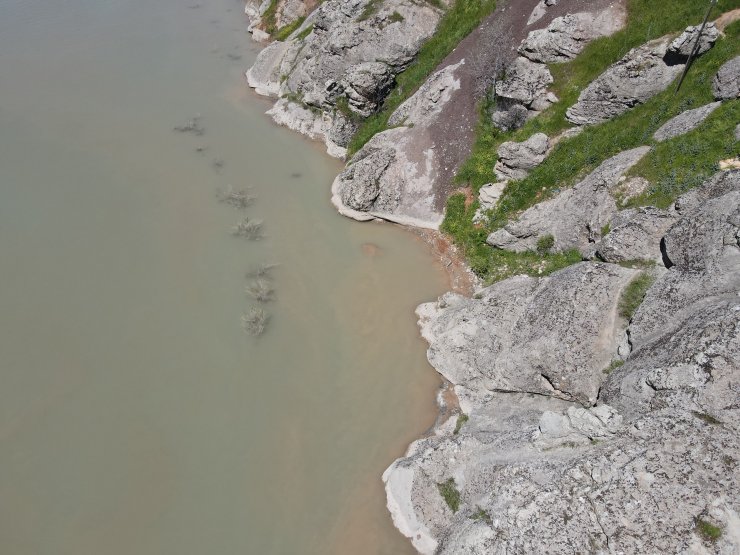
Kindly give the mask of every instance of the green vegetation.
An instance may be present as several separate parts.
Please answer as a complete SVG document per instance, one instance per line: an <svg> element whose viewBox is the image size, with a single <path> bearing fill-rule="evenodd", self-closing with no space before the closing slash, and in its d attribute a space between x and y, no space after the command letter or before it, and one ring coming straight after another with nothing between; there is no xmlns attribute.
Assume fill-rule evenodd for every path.
<svg viewBox="0 0 740 555"><path fill-rule="evenodd" d="M461 493L457 490L454 478L450 478L444 482L436 484L441 495L453 513L457 512L459 508L461 500Z"/></svg>
<svg viewBox="0 0 740 555"><path fill-rule="evenodd" d="M618 368L624 365L625 363L626 362L620 359L616 359L611 362L603 371L604 374L608 375Z"/></svg>
<svg viewBox="0 0 740 555"><path fill-rule="evenodd" d="M304 30L299 33L296 37L297 40L303 40L310 35L313 30L313 24L309 24Z"/></svg>
<svg viewBox="0 0 740 555"><path fill-rule="evenodd" d="M394 11L389 18L389 22L391 23L400 22L404 21L405 19L398 11Z"/></svg>
<svg viewBox="0 0 740 555"><path fill-rule="evenodd" d="M479 506L478 505L476 511L469 517L473 520L481 520L485 522L490 525L492 524L492 520L489 513Z"/></svg>
<svg viewBox="0 0 740 555"><path fill-rule="evenodd" d="M460 193L451 196L448 202L446 216L440 229L450 235L466 257L473 271L489 284L519 274L525 274L533 276L544 276L578 262L582 260L580 253L575 250L559 253L540 254L534 251L518 253L491 248L484 243L488 233L486 229L473 223L472 219L478 205L477 201L466 207L466 196Z"/></svg>
<svg viewBox="0 0 740 555"><path fill-rule="evenodd" d="M302 25L305 20L305 17L301 17L292 23L283 27L272 33L272 38L279 41L283 41L287 39L290 35Z"/></svg>
<svg viewBox="0 0 740 555"><path fill-rule="evenodd" d="M630 320L643 300L647 291L656 278L651 274L646 272L642 272L637 276L626 286L621 295L618 306L620 315L628 320Z"/></svg>
<svg viewBox="0 0 740 555"><path fill-rule="evenodd" d="M666 207L681 194L700 183L717 170L719 160L737 155L737 144L730 139L735 125L740 119L740 101L727 101L693 132L656 145L651 136L663 123L687 109L698 107L712 101L711 80L722 63L740 53L740 22L727 27L725 34L710 51L696 60L677 95L673 86L649 101L608 122L584 128L581 134L561 141L547 159L523 180L508 185L497 205L480 226L472 223L477 203L464 207L463 199L456 195L450 197L442 229L450 234L466 255L474 271L488 282L514 275L516 267L531 275L539 275L567 265L563 259L552 261L543 256L540 265L532 257L494 251L483 244L488 234L500 228L522 211L548 198L562 189L573 185L606 159L624 150L647 144L656 146L630 173L646 177L653 185L643 195L630 201L630 206L651 205ZM523 141L536 132L543 132L552 137L569 126L565 118L566 109L576 102L581 90L610 65L640 44L672 32L677 33L688 24L701 22L706 5L687 0L676 0L669 14L657 9L651 0L629 0L628 26L613 36L593 41L574 61L550 66L555 81L551 88L561 100L514 132L502 132L493 126L490 116L496 102L491 99L484 100L480 108L481 114L471 155L458 172L457 181L476 195L483 185L497 181L493 168L497 159L496 150L503 141ZM740 6L740 0L720 0L713 16ZM509 271L497 271L496 264L508 264ZM567 257L570 264L579 260L574 253ZM610 229L604 227L602 236Z"/></svg>
<svg viewBox="0 0 740 555"><path fill-rule="evenodd" d="M443 16L434 35L423 45L414 63L396 77L397 85L386 99L381 110L363 122L349 146L349 155L354 154L376 134L388 128L388 120L393 111L416 91L444 58L458 45L460 41L477 27L483 19L495 9L495 0L457 0ZM430 4L439 7L441 2L427 0Z"/></svg>
<svg viewBox="0 0 740 555"><path fill-rule="evenodd" d="M537 240L536 248L537 252L541 255L545 254L551 251L555 243L555 240L552 234L548 234L541 237Z"/></svg>
<svg viewBox="0 0 740 555"><path fill-rule="evenodd" d="M696 411L692 411L692 414L697 418L709 424L714 425L722 425L722 422L710 414Z"/></svg>
<svg viewBox="0 0 740 555"><path fill-rule="evenodd" d="M460 431L463 425L469 420L469 416L463 413L462 413L458 415L455 428L453 434L457 435Z"/></svg>
<svg viewBox="0 0 740 555"><path fill-rule="evenodd" d="M700 536L707 541L713 543L717 541L722 535L722 529L719 527L712 524L711 523L700 518L696 518L696 529Z"/></svg>
<svg viewBox="0 0 740 555"><path fill-rule="evenodd" d="M265 32L267 32L271 37L277 30L277 12L279 0L271 0L271 1L268 7L261 17Z"/></svg>
<svg viewBox="0 0 740 555"><path fill-rule="evenodd" d="M365 7L362 13L358 19L358 21L364 21L368 19L377 12L380 8L382 4L383 0L371 0Z"/></svg>

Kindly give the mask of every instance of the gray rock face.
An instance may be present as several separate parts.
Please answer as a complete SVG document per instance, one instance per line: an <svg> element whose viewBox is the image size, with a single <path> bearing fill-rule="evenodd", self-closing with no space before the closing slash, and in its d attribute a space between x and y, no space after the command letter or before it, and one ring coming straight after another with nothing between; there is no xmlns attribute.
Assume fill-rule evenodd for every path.
<svg viewBox="0 0 740 555"><path fill-rule="evenodd" d="M674 224L677 218L674 213L654 208L631 209L618 212L612 219L609 232L593 245L595 256L601 260L614 263L629 261L652 261L662 265L660 243L667 230Z"/></svg>
<svg viewBox="0 0 740 555"><path fill-rule="evenodd" d="M479 299L470 300L451 296L443 297L439 303L421 306L417 311L421 319L422 335L430 341L428 357L432 365L453 383L481 394L485 392L508 391L546 395L570 401L576 400L586 406L593 405L605 376L602 371L615 356L627 323L619 320L616 307L620 292L636 274L635 270L607 264L581 263L546 278L516 277L484 289Z"/></svg>
<svg viewBox="0 0 740 555"><path fill-rule="evenodd" d="M534 62L547 63L562 62L570 60L576 57L588 43L597 38L610 35L622 28L625 22L625 11L618 7L612 7L598 14L586 13L575 13L554 19L546 29L532 31L519 47L518 53Z"/></svg>
<svg viewBox="0 0 740 555"><path fill-rule="evenodd" d="M546 65L533 62L522 56L518 56L507 69L505 77L497 82L495 86L495 92L498 97L512 100L525 106L530 106L537 100L547 96L547 88L553 81L552 75Z"/></svg>
<svg viewBox="0 0 740 555"><path fill-rule="evenodd" d="M364 62L348 69L340 84L348 100L349 109L364 117L368 117L376 111L382 101L392 89L394 81L394 75L389 65L380 62Z"/></svg>
<svg viewBox="0 0 740 555"><path fill-rule="evenodd" d="M498 160L494 168L498 178L502 180L519 180L527 176L530 170L543 162L546 157L550 145L547 135L538 132L523 142L503 142L497 150Z"/></svg>
<svg viewBox="0 0 740 555"><path fill-rule="evenodd" d="M454 97L460 88L459 72L465 71L464 62L445 67L432 75L419 90L391 115L389 122L393 128L375 135L349 162L346 170L337 177L332 186L332 201L342 214L360 220L377 218L420 227L436 229L444 217L436 197L435 185L442 163L440 159L444 145L436 145L429 141L429 128L435 125L442 110Z"/></svg>
<svg viewBox="0 0 740 555"><path fill-rule="evenodd" d="M646 101L667 88L670 84L683 70L683 64L668 65L664 60L670 39L664 36L632 50L623 58L611 66L585 89L581 93L577 103L567 110L567 120L578 125L596 124L609 120Z"/></svg>
<svg viewBox="0 0 740 555"><path fill-rule="evenodd" d="M623 350L625 323L615 316L619 295L636 271L609 264L582 263L542 279L515 277L483 290L475 301L448 294L437 304L423 305L418 309L432 364L453 383L468 421L454 434L454 417L429 436L413 443L405 455L384 473L389 506L396 524L423 554L493 553L735 553L740 547L737 522L740 517L739 425L740 331L740 171L720 173L702 187L683 196L677 206L677 221L665 235L666 255L676 264L657 278L627 329L632 350ZM451 479L460 496L459 508L453 513L436 486ZM545 370L569 395L536 384L536 374ZM712 542L700 535L701 521L720 528L722 535ZM627 357L622 367L608 363Z"/></svg>
<svg viewBox="0 0 740 555"><path fill-rule="evenodd" d="M712 83L712 89L715 99L720 100L730 100L740 97L740 55L723 64L720 68Z"/></svg>
<svg viewBox="0 0 740 555"><path fill-rule="evenodd" d="M579 184L560 193L555 197L540 203L526 210L519 218L493 233L487 239L487 243L492 246L518 252L535 249L539 238L551 234L555 239L554 250L565 250L576 248L585 253L589 252L590 244L600 237L601 229L610 222L617 211L617 206L611 191L618 185L620 176L636 163L649 151L649 147L640 147L621 153L604 162Z"/></svg>
<svg viewBox="0 0 740 555"><path fill-rule="evenodd" d="M686 111L671 119L662 126L654 133L653 137L656 141L661 142L684 134L696 128L716 109L721 105L721 102L714 102L698 108Z"/></svg>
<svg viewBox="0 0 740 555"><path fill-rule="evenodd" d="M677 60L686 59L690 56L694 48L700 30L700 26L688 26L681 35L671 42L667 51L667 56L674 56ZM710 50L721 34L714 24L710 22L705 27L699 39L699 46L696 55L698 56L705 53Z"/></svg>
<svg viewBox="0 0 740 555"><path fill-rule="evenodd" d="M394 78L412 62L421 46L434 32L443 12L429 3L421 3L410 0L388 0L372 4L372 0L326 0L309 15L301 28L312 26L312 32L300 40L296 31L286 42L273 43L263 50L247 73L248 82L258 93L275 97L288 98L307 107L324 113L315 119L332 120L342 114L335 108L339 98L345 98L351 110L364 117L374 113L391 88ZM294 129L306 128L302 123L292 123L283 118L282 123ZM333 121L320 125L327 130L335 128ZM397 11L401 18L394 16Z"/></svg>

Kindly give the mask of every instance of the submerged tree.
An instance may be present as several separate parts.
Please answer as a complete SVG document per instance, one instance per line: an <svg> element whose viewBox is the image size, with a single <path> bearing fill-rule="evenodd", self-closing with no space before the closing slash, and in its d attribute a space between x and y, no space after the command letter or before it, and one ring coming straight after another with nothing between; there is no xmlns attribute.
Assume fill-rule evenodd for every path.
<svg viewBox="0 0 740 555"><path fill-rule="evenodd" d="M235 190L230 184L225 192L221 190L217 191L217 197L219 201L239 209L244 209L252 204L256 200L256 196L249 193L248 190Z"/></svg>
<svg viewBox="0 0 740 555"><path fill-rule="evenodd" d="M265 330L270 318L269 314L263 308L252 307L242 315L241 320L242 326L245 332L253 336L260 336Z"/></svg>
<svg viewBox="0 0 740 555"><path fill-rule="evenodd" d="M251 240L257 240L263 238L262 229L262 222L257 220L251 220L249 217L245 218L232 228L232 235L237 236L244 237Z"/></svg>
<svg viewBox="0 0 740 555"><path fill-rule="evenodd" d="M205 131L204 127L200 123L201 116L199 114L189 120L183 125L174 127L173 130L177 132L184 133L191 133L197 136L200 136L204 135Z"/></svg>
<svg viewBox="0 0 740 555"><path fill-rule="evenodd" d="M274 290L270 282L266 279L255 279L245 287L245 292L259 302L268 302L274 300Z"/></svg>
<svg viewBox="0 0 740 555"><path fill-rule="evenodd" d="M273 269L278 266L278 264L272 263L262 263L255 266L245 274L246 279L253 278L271 278Z"/></svg>

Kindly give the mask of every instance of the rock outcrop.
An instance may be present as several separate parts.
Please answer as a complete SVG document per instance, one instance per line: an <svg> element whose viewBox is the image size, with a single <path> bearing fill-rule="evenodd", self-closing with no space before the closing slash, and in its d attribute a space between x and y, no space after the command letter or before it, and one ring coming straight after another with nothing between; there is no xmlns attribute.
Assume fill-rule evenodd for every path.
<svg viewBox="0 0 740 555"><path fill-rule="evenodd" d="M531 169L543 162L547 155L550 144L547 135L537 132L524 142L505 142L500 145L497 151L498 159L494 169L498 178L502 180L519 180L525 178Z"/></svg>
<svg viewBox="0 0 740 555"><path fill-rule="evenodd" d="M715 110L722 104L719 102L714 102L698 108L686 111L671 119L664 124L654 133L653 137L656 141L661 142L687 133L698 127Z"/></svg>
<svg viewBox="0 0 740 555"><path fill-rule="evenodd" d="M740 56L737 56L721 66L712 83L712 89L715 99L720 100L730 100L740 97Z"/></svg>
<svg viewBox="0 0 740 555"><path fill-rule="evenodd" d="M668 65L664 59L671 41L669 36L649 42L632 50L619 61L611 66L586 88L581 93L577 103L567 110L567 120L578 125L597 124L611 119L644 102L666 89L683 70L683 64Z"/></svg>
<svg viewBox="0 0 740 555"><path fill-rule="evenodd" d="M545 236L552 236L554 240L554 250L578 249L585 254L590 252L590 245L600 237L601 231L611 220L617 211L617 205L612 192L620 182L619 178L649 151L649 147L639 147L621 153L605 161L588 176L574 187L563 191L553 198L542 202L524 211L518 219L489 235L486 242L493 247L520 252L535 249L539 239Z"/></svg>
<svg viewBox="0 0 740 555"><path fill-rule="evenodd" d="M700 26L688 26L681 35L672 41L667 50L667 58L685 62L694 50L697 38L699 38L699 43L695 55L699 56L710 50L719 37L720 33L715 24L710 21L705 27L699 36Z"/></svg>
<svg viewBox="0 0 740 555"><path fill-rule="evenodd" d="M452 554L469 553L735 553L740 546L740 476L738 472L740 391L740 194L740 171L720 173L701 187L682 196L668 217L662 243L665 265L629 323L620 317L619 299L639 271L612 264L583 262L544 278L515 277L486 288L472 299L447 294L438 303L423 305L418 310L423 336L430 342L429 361L452 382L468 421L456 427L454 417L414 445L384 473L389 506L396 524L422 553ZM625 221L639 222L641 215L634 211Z"/></svg>
<svg viewBox="0 0 740 555"><path fill-rule="evenodd" d="M585 12L570 14L554 19L546 29L532 31L522 43L518 50L519 54L534 62L545 63L563 62L575 58L587 44L597 38L610 35L622 28L625 22L625 11L616 5L596 14Z"/></svg>

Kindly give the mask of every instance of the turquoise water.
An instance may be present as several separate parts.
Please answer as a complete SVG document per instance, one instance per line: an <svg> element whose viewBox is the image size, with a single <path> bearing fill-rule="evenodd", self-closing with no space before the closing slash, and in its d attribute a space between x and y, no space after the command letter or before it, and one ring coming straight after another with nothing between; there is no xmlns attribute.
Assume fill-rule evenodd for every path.
<svg viewBox="0 0 740 555"><path fill-rule="evenodd" d="M65 0L51 5L34 0L0 0L0 509L0 553L11 555L412 553L409 544L391 527L379 474L433 419L437 377L427 364L413 316L413 306L442 292L445 278L422 243L396 226L354 223L337 215L329 205L329 186L339 167L316 145L274 125L262 114L269 104L247 91L242 74L258 51L246 34L241 1L217 0L195 7L197 0ZM273 262L276 300L264 306L273 316L263 337L249 338L240 327L240 315L256 303L245 294L245 273L255 264ZM230 236L230 228L244 216L264 220L265 239L255 242ZM251 187L258 200L243 212L217 201L216 192ZM204 134L172 132L198 114Z"/></svg>

